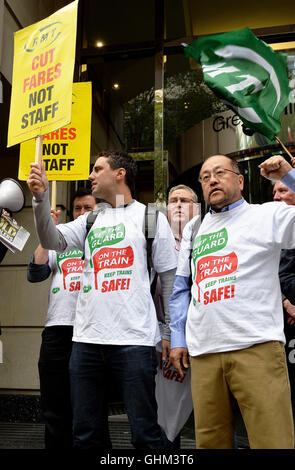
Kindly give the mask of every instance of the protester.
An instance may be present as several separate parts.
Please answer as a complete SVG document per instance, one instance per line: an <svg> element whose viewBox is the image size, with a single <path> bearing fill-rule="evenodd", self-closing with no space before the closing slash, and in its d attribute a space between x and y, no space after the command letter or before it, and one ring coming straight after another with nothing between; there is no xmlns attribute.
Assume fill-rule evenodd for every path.
<svg viewBox="0 0 295 470"><path fill-rule="evenodd" d="M158 359L159 363L156 378L156 396L158 407L158 421L160 425L165 432L170 442L172 442L171 449L180 449L180 432L190 415L193 408L190 387L190 370L182 379L172 366L166 367L169 358L170 348L170 336L165 329L162 342L163 348L159 349L163 354L158 354ZM198 221L198 198L194 191L189 187L185 185L179 185L171 188L168 195L167 218L175 239L175 249L177 256L179 251L182 237L182 232L186 224L193 219ZM154 298L158 318L160 321L160 328L165 322L163 304L161 292L161 283L159 278L157 278L156 288Z"/></svg>
<svg viewBox="0 0 295 470"><path fill-rule="evenodd" d="M295 336L295 265L295 249L291 249L289 250L282 250L279 271L279 275L282 293L283 295L284 319L284 331L286 339L285 349L286 353L289 376L291 388L291 397L294 409L295 399L295 360L294 356ZM281 181L277 181L274 185L273 190L273 197L274 201L281 201L286 203L286 204L295 206L295 194L285 185Z"/></svg>
<svg viewBox="0 0 295 470"><path fill-rule="evenodd" d="M180 248L180 244L182 237L182 233L185 226L190 220L198 214L198 205L197 207L198 200L197 196L193 189L183 184L179 185L171 188L168 195L168 208L167 214L168 220L172 230L174 237L176 241L177 250L178 252Z"/></svg>
<svg viewBox="0 0 295 470"><path fill-rule="evenodd" d="M80 449L103 449L103 414L105 398L105 382L107 372L111 372L121 388L124 402L131 426L132 442L136 448L163 449L168 441L157 422L157 409L155 397L156 345L160 339L160 334L150 288L146 256L146 241L143 231L145 206L133 199L136 164L130 156L122 152L101 152L88 179L92 182L92 195L103 199L112 206L101 211L87 234L85 214L72 222L55 227L50 217L47 180L43 165L31 164L28 186L33 193L33 204L37 229L42 246L61 252L74 248L85 251L85 268L83 272L74 325L73 346L70 365L73 413L74 447ZM164 215L159 213L152 253L154 267L161 279L165 309L169 308L168 302L172 289L176 263L172 232Z"/></svg>
<svg viewBox="0 0 295 470"><path fill-rule="evenodd" d="M57 252L48 250L39 245L32 256L27 271L27 277L30 282L40 282L46 280L52 273L49 295L49 302L45 327L42 333L42 340L38 365L40 382L41 408L45 425L45 448L50 449L63 449L72 448L72 414L70 392L69 363L72 347L73 325L78 295L80 290L81 274L84 264L82 251L76 249L68 251L61 256ZM95 199L92 195L90 189L80 188L75 193L73 198L72 209L74 220L79 216L94 209L95 205ZM60 211L52 210L52 217L57 225Z"/></svg>
<svg viewBox="0 0 295 470"><path fill-rule="evenodd" d="M246 426L250 448L294 448L294 432L289 382L284 347L283 319L278 271L281 249L295 247L295 207L272 202L260 205L250 205L242 198L243 178L235 161L223 155L215 155L204 162L200 171L200 179L205 200L210 207L193 242L191 246L189 230L184 229L177 273L170 302L171 327L171 359L178 372L183 376L182 367L189 367L188 350L190 355L197 448L234 448L234 421L233 398L237 401ZM294 172L288 162L278 155L267 160L260 165L262 176L271 179L281 179L288 186L295 181ZM191 275L193 281L191 302L189 282ZM191 268L189 261L191 247L193 250Z"/></svg>

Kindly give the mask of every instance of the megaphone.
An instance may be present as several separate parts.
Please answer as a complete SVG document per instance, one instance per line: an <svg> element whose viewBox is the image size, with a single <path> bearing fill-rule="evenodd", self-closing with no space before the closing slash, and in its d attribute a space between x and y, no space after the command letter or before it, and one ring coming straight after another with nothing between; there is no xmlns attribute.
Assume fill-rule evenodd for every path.
<svg viewBox="0 0 295 470"><path fill-rule="evenodd" d="M3 208L8 212L13 213L21 211L25 204L25 198L24 193L22 188L18 182L11 178L4 178L0 184L0 207L1 209L0 216Z"/></svg>

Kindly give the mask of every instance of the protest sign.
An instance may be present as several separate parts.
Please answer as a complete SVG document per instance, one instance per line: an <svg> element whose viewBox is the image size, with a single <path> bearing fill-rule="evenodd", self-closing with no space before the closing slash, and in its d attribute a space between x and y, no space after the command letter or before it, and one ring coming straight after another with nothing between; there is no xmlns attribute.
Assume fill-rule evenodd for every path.
<svg viewBox="0 0 295 470"><path fill-rule="evenodd" d="M42 157L47 175L48 181L59 181L82 180L87 179L89 175L90 155L91 121L91 111L92 95L91 82L73 83L72 110L72 119L69 125L43 136L42 147ZM26 180L30 171L30 163L32 163L35 150L35 139L21 143L18 180Z"/></svg>
<svg viewBox="0 0 295 470"><path fill-rule="evenodd" d="M55 131L71 122L72 98L72 86L75 56L78 0L76 0L47 18L15 33L14 40L14 54L12 88L8 135L8 147L33 138Z"/></svg>

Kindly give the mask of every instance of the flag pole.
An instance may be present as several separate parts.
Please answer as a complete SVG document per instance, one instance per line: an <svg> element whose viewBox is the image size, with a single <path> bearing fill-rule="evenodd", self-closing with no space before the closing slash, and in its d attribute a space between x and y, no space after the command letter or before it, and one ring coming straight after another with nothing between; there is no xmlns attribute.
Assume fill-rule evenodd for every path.
<svg viewBox="0 0 295 470"><path fill-rule="evenodd" d="M278 137L276 136L275 138L277 141L282 147L289 156L290 156L291 160L293 160L295 158L289 151Z"/></svg>

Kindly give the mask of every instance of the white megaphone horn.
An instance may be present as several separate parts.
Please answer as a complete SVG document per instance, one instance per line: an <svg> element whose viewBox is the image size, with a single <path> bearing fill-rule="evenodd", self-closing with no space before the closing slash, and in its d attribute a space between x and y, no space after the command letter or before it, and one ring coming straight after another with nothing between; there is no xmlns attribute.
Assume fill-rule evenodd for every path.
<svg viewBox="0 0 295 470"><path fill-rule="evenodd" d="M0 184L0 216L3 208L8 212L13 213L21 211L25 204L25 198L24 193L22 188L18 182L11 178L4 178Z"/></svg>

